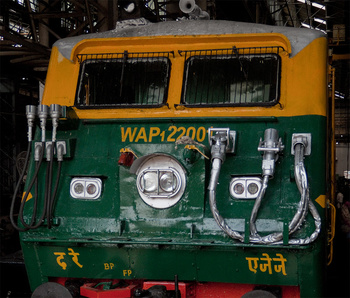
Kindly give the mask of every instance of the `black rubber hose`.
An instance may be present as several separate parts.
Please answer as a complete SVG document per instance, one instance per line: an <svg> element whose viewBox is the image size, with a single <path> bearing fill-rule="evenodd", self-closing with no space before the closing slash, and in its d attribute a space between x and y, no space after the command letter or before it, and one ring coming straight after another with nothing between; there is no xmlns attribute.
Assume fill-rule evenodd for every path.
<svg viewBox="0 0 350 298"><path fill-rule="evenodd" d="M50 207L50 212L49 214L50 218L50 222L52 219L53 215L53 211L56 197L59 183L60 179L62 163L63 162L59 161L58 162L57 174L54 188L53 193L51 198Z"/></svg>
<svg viewBox="0 0 350 298"><path fill-rule="evenodd" d="M28 229L18 227L14 220L14 207L17 195L18 192L28 164L30 153L31 153L32 141L29 141L28 144L27 152L23 169L18 180L12 199L10 209L10 220L12 225L16 230L21 231L25 231Z"/></svg>
<svg viewBox="0 0 350 298"><path fill-rule="evenodd" d="M25 195L23 198L20 206L19 215L20 220L24 227L28 228L32 228L33 227L32 224L33 224L35 219L34 214L36 215L36 211L34 209L33 212L31 222L32 223L28 225L24 220L23 214L24 208L25 205L29 194L35 182L36 184L37 182L38 175L42 162L45 143L43 141L42 146L42 148L40 156L39 161L36 167L35 172L26 192L25 191ZM36 196L37 198L37 194L35 194Z"/></svg>
<svg viewBox="0 0 350 298"><path fill-rule="evenodd" d="M37 212L38 194L38 177L36 177L35 182L34 188L35 194L34 198L33 211L31 221L29 225L29 226L33 226L35 222ZM36 170L39 166L39 162L36 162Z"/></svg>
<svg viewBox="0 0 350 298"><path fill-rule="evenodd" d="M47 202L47 198L45 193L44 202L44 204L43 208L42 213L36 225L33 225L28 228L32 229L35 229L42 225L46 216ZM40 157L41 161L43 157L43 149ZM47 185L47 172L46 175L45 185ZM37 186L38 180L37 178L36 182L36 186ZM36 194L38 197L38 193L36 189ZM44 146L45 143L43 143L43 146ZM45 147L41 147L43 148Z"/></svg>
<svg viewBox="0 0 350 298"><path fill-rule="evenodd" d="M54 150L56 142L52 142L51 147L52 145L50 152L49 172L49 173L47 189L47 202L46 211L47 226L50 230L51 228L51 213L50 215L51 209L51 200L52 182L53 164Z"/></svg>

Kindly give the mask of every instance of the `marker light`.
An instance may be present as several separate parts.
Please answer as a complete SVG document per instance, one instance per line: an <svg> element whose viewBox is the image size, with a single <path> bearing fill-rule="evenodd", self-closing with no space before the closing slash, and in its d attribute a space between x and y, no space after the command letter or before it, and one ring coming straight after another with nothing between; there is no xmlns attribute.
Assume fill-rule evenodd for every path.
<svg viewBox="0 0 350 298"><path fill-rule="evenodd" d="M102 183L101 179L97 178L89 178L81 177L79 178L73 178L70 184L70 194L73 198L82 199L93 199L93 200L97 199L101 196L102 188Z"/></svg>
<svg viewBox="0 0 350 298"><path fill-rule="evenodd" d="M87 187L86 189L88 194L90 195L94 195L96 193L97 189L95 184L90 183Z"/></svg>
<svg viewBox="0 0 350 298"><path fill-rule="evenodd" d="M256 194L258 192L259 188L259 186L255 183L253 182L249 184L248 187L248 192L252 195Z"/></svg>
<svg viewBox="0 0 350 298"><path fill-rule="evenodd" d="M77 194L82 194L84 191L84 186L83 184L78 182L78 184L77 182L74 186L74 192Z"/></svg>
<svg viewBox="0 0 350 298"><path fill-rule="evenodd" d="M140 196L143 201L150 206L158 209L162 209L170 207L176 204L181 198L184 192L186 184L186 177L184 168L173 158L167 155L161 154L155 154L145 159L136 172L137 176L137 188Z"/></svg>
<svg viewBox="0 0 350 298"><path fill-rule="evenodd" d="M232 197L239 199L253 199L257 198L258 195L261 188L262 182L260 178L250 177L244 177L242 178L233 178L230 183L230 193Z"/></svg>
<svg viewBox="0 0 350 298"><path fill-rule="evenodd" d="M244 185L242 183L239 183L235 184L235 185L233 189L235 194L239 195L243 193L244 191Z"/></svg>

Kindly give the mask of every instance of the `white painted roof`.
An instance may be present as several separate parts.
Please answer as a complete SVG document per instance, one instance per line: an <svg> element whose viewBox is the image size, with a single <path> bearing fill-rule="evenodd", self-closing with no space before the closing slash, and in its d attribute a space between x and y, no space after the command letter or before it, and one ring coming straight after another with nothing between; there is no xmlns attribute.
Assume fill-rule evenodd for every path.
<svg viewBox="0 0 350 298"><path fill-rule="evenodd" d="M320 31L308 29L266 25L250 23L214 20L187 20L183 21L171 21L155 23L148 23L138 26L133 25L127 26L120 26L113 30L100 33L96 33L66 38L59 40L54 44L65 58L70 59L72 48L79 42L85 39L100 38L108 38L148 36L191 35L205 35L255 33L280 33L286 36L290 40L292 51L291 56L295 55L302 49L315 39L322 37L326 38L326 35Z"/></svg>

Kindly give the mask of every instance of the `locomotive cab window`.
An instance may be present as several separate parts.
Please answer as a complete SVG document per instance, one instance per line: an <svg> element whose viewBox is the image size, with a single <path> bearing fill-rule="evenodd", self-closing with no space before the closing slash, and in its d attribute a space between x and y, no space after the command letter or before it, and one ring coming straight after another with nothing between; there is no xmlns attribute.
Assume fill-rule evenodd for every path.
<svg viewBox="0 0 350 298"><path fill-rule="evenodd" d="M183 91L182 104L192 106L217 106L222 105L229 106L250 105L254 106L261 105L271 105L276 103L278 99L279 87L280 61L279 55L273 53L247 54L239 54L238 52L232 51L233 52L225 55L193 55L186 60L185 71L185 79Z"/></svg>
<svg viewBox="0 0 350 298"><path fill-rule="evenodd" d="M170 60L166 57L130 57L125 53L120 58L98 59L87 59L81 62L79 81L77 90L76 101L76 106L81 107L131 107L146 106L153 107L163 105L166 101L167 92L170 69Z"/></svg>

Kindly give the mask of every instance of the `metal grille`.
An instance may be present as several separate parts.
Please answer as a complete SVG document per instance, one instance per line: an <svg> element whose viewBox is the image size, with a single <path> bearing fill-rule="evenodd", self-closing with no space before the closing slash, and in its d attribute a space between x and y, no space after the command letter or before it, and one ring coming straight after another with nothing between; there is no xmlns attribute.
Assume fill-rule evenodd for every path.
<svg viewBox="0 0 350 298"><path fill-rule="evenodd" d="M279 91L280 59L279 55L284 49L280 47L239 48L233 47L229 49L200 50L190 51L179 51L180 55L185 56L186 63L185 68L183 89L181 104L188 106L221 106L244 105L271 105L277 103Z"/></svg>
<svg viewBox="0 0 350 298"><path fill-rule="evenodd" d="M169 58L170 56L174 56L174 52L173 51L167 52L139 52L131 53L133 52L123 51L125 52L117 53L105 53L83 54L78 54L77 57L79 63L81 63L86 60L102 60L107 62L111 62L115 60L116 59L131 59L129 58L138 59L147 59L152 58L165 57Z"/></svg>
<svg viewBox="0 0 350 298"><path fill-rule="evenodd" d="M284 48L280 46L268 47L256 47L238 48L234 46L232 48L220 49L213 49L195 50L183 51L179 50L178 52L180 56L185 56L186 59L191 56L225 56L254 55L252 54L258 55L276 53L274 54L279 54L283 52L286 52Z"/></svg>
<svg viewBox="0 0 350 298"><path fill-rule="evenodd" d="M81 64L80 70L79 83L77 90L76 101L76 106L82 108L95 107L132 107L147 106L149 107L160 106L166 103L168 85L170 70L170 63L169 56L175 54L172 52L157 52L129 53L126 51L122 53L86 54L77 55L78 62Z"/></svg>

